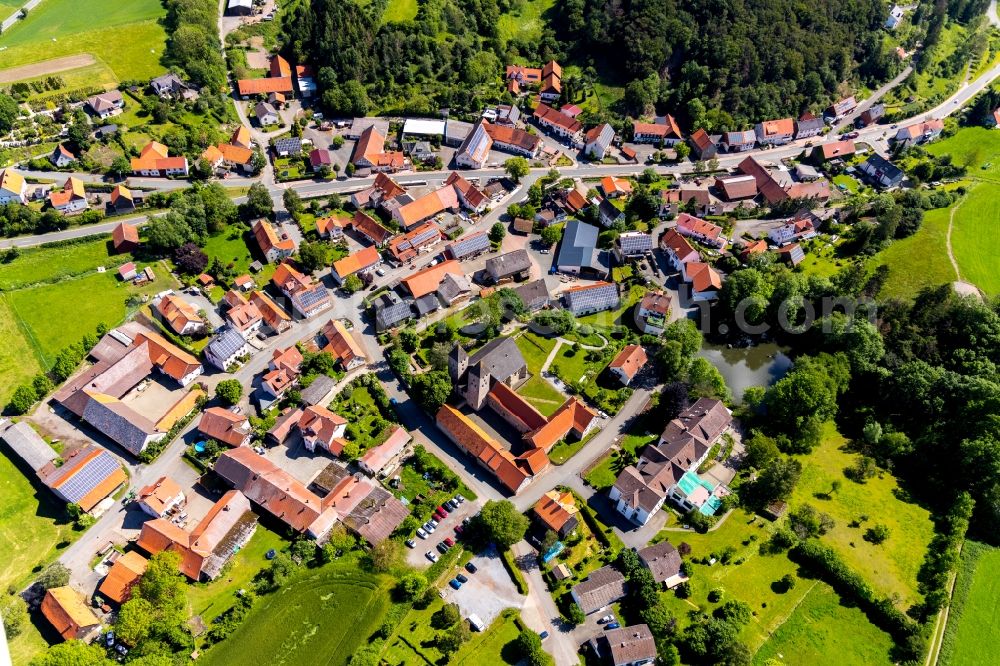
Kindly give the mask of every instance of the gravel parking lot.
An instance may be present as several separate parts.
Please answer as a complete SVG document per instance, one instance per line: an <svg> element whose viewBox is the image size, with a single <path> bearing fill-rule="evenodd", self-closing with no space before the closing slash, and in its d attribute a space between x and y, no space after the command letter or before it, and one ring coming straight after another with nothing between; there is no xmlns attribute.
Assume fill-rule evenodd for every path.
<svg viewBox="0 0 1000 666"><path fill-rule="evenodd" d="M526 600L517 591L498 554L493 548L470 560L478 569L473 575L463 569L463 573L469 580L456 591L446 584L443 589L445 602L457 603L463 618L475 614L487 625L491 624L505 608L521 608Z"/></svg>
<svg viewBox="0 0 1000 666"><path fill-rule="evenodd" d="M457 510L450 513L439 525L433 534L428 535L428 539L421 539L415 535L410 535L416 542L415 548L409 550L407 556L408 563L413 566L421 568L429 567L431 563L426 557L426 552L430 550L437 555L441 555L435 547L447 537L456 539L455 529L465 518L473 516L480 510L480 504L468 500L458 506Z"/></svg>

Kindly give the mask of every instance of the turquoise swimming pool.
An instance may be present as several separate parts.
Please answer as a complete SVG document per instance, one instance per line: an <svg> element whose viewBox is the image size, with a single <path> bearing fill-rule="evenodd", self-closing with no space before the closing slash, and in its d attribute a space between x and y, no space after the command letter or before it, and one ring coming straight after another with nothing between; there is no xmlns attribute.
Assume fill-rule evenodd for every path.
<svg viewBox="0 0 1000 666"><path fill-rule="evenodd" d="M700 477L695 473L689 471L684 474L678 482L678 487L689 500L698 493L699 488L702 488L708 496L701 504L699 510L702 514L710 516L715 514L718 509L721 505L721 499L714 495L715 486Z"/></svg>

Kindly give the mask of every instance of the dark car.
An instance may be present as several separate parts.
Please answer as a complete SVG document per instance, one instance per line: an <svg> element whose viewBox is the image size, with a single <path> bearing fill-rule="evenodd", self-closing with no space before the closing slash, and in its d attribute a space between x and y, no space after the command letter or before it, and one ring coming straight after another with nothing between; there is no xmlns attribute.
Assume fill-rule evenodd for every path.
<svg viewBox="0 0 1000 666"><path fill-rule="evenodd" d="M461 525L457 525L454 530L457 535L461 535L464 531L464 527Z"/></svg>
<svg viewBox="0 0 1000 666"><path fill-rule="evenodd" d="M437 550L443 554L447 552L449 548L445 543L441 542L437 544Z"/></svg>
<svg viewBox="0 0 1000 666"><path fill-rule="evenodd" d="M456 579L452 579L449 583L449 584L453 589L458 590L461 586L463 584Z"/></svg>
<svg viewBox="0 0 1000 666"><path fill-rule="evenodd" d="M464 584L464 583L468 582L468 578L462 574L459 574L455 576L457 580Z"/></svg>
<svg viewBox="0 0 1000 666"><path fill-rule="evenodd" d="M476 573L478 569L477 568L472 562L470 562L465 565L465 569L470 573Z"/></svg>

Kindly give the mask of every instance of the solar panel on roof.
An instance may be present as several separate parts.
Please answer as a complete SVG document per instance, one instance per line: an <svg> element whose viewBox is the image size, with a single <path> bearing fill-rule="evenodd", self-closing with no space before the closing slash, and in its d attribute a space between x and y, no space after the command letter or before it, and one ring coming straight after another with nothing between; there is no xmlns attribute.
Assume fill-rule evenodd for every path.
<svg viewBox="0 0 1000 666"><path fill-rule="evenodd" d="M59 487L59 491L70 503L77 503L109 476L119 467L118 463L109 453L102 451L99 455L89 461L68 480Z"/></svg>

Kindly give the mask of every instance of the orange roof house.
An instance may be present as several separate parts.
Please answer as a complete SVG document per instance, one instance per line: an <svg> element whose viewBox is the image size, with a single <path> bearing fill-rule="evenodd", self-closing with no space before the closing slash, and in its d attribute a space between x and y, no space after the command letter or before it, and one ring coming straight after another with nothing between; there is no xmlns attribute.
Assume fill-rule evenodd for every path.
<svg viewBox="0 0 1000 666"><path fill-rule="evenodd" d="M41 611L43 615L61 636L65 640L84 640L100 628L100 621L87 605L81 595L75 590L68 586L47 589L41 604Z"/></svg>
<svg viewBox="0 0 1000 666"><path fill-rule="evenodd" d="M253 223L252 230L257 244L268 263L276 262L291 255L295 249L294 242L289 238L279 238L272 224L266 220L260 219Z"/></svg>
<svg viewBox="0 0 1000 666"><path fill-rule="evenodd" d="M178 335L188 335L204 329L205 325L204 320L192 306L176 295L169 294L162 297L156 305L156 311L163 319L166 324Z"/></svg>
<svg viewBox="0 0 1000 666"><path fill-rule="evenodd" d="M104 598L115 602L120 605L130 598L132 588L139 580L147 568L148 560L135 551L129 551L115 561L104 580L98 589L99 594Z"/></svg>
<svg viewBox="0 0 1000 666"><path fill-rule="evenodd" d="M230 144L239 147L247 149L251 149L252 143L251 135L249 130L245 125L240 125L235 130L230 140Z"/></svg>
<svg viewBox="0 0 1000 666"><path fill-rule="evenodd" d="M351 224L354 230L367 238L378 247L382 246L392 237L393 233L373 218L359 210L355 212Z"/></svg>
<svg viewBox="0 0 1000 666"><path fill-rule="evenodd" d="M62 464L57 466L52 461L38 470L39 477L56 495L68 503L76 503L83 511L88 512L122 485L128 481L128 477L122 467L107 450L93 445L87 445L63 451Z"/></svg>
<svg viewBox="0 0 1000 666"><path fill-rule="evenodd" d="M547 452L557 443L571 434L578 439L584 438L595 423L597 415L575 396L570 398L551 416L546 424L537 430L526 435L526 441L535 447Z"/></svg>
<svg viewBox="0 0 1000 666"><path fill-rule="evenodd" d="M240 79L237 83L239 94L244 97L252 95L265 95L273 92L284 93L293 93L293 83L291 77L268 77L270 78L246 79Z"/></svg>
<svg viewBox="0 0 1000 666"><path fill-rule="evenodd" d="M280 307L268 296L260 291L252 291L249 296L249 300L252 304L256 305L261 314L263 322L271 331L278 333L283 331L290 327L291 323L291 316Z"/></svg>
<svg viewBox="0 0 1000 666"><path fill-rule="evenodd" d="M115 227L112 234L112 243L115 251L121 253L134 251L139 246L139 235L137 226L123 222Z"/></svg>
<svg viewBox="0 0 1000 666"><path fill-rule="evenodd" d="M152 519L143 524L137 544L140 548L152 554L167 551L177 553L181 558L179 571L193 581L211 580L217 577L228 560L250 540L257 526L257 519L246 496L238 490L231 490L223 495L194 529L190 532L163 518Z"/></svg>
<svg viewBox="0 0 1000 666"><path fill-rule="evenodd" d="M340 363L345 370L349 370L367 363L366 354L352 334L339 319L331 319L322 330L328 344L322 350L332 354Z"/></svg>
<svg viewBox="0 0 1000 666"><path fill-rule="evenodd" d="M573 531L578 523L576 516L578 512L573 494L569 492L563 492L553 489L543 495L533 507L534 512L538 519L545 527L561 536L565 536Z"/></svg>
<svg viewBox="0 0 1000 666"><path fill-rule="evenodd" d="M643 366L647 363L648 359L646 352L640 345L627 345L612 361L608 367L609 372L616 376L624 385L628 385Z"/></svg>
<svg viewBox="0 0 1000 666"><path fill-rule="evenodd" d="M401 280L414 298L419 298L437 290L442 281L447 273L464 278L464 272L459 261L453 260L448 260L438 264L422 269Z"/></svg>
<svg viewBox="0 0 1000 666"><path fill-rule="evenodd" d="M270 59L270 77L291 77L291 67L288 61L280 55L276 54Z"/></svg>
<svg viewBox="0 0 1000 666"><path fill-rule="evenodd" d="M202 415L198 425L198 430L207 437L232 447L249 445L252 435L252 430L248 418L224 408L216 406L205 410Z"/></svg>
<svg viewBox="0 0 1000 666"><path fill-rule="evenodd" d="M131 158L131 168L134 173L141 175L187 175L188 167L186 158L182 156L169 157L168 147L156 141L151 141L143 147L138 158Z"/></svg>
<svg viewBox="0 0 1000 666"><path fill-rule="evenodd" d="M378 265L381 261L380 253L375 246L369 246L359 251L353 253L333 263L332 268L332 274L338 283L342 283L350 275L366 273Z"/></svg>
<svg viewBox="0 0 1000 666"><path fill-rule="evenodd" d="M186 496L178 483L169 477L163 476L154 483L146 486L139 490L136 500L143 511L154 517L161 517L166 515L174 509L182 505L186 500Z"/></svg>

